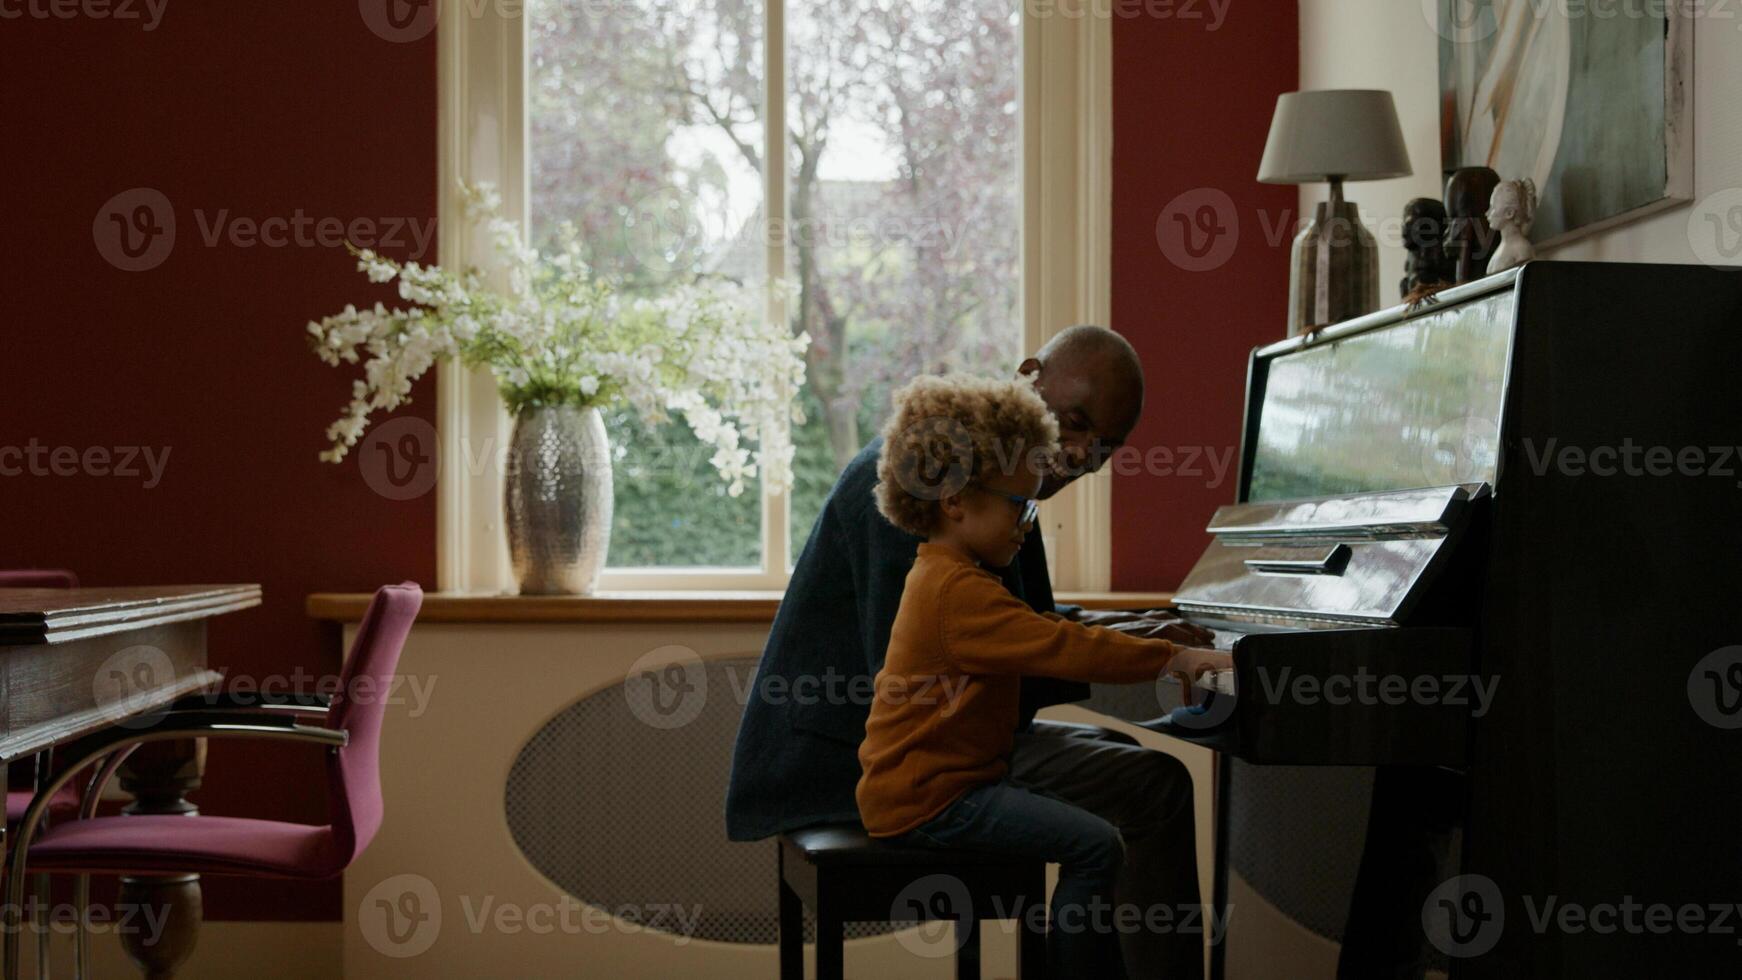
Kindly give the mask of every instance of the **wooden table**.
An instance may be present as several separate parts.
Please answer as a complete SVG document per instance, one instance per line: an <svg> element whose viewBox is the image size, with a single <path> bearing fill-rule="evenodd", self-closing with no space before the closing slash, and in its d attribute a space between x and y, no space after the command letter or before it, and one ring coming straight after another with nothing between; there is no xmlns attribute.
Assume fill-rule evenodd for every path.
<svg viewBox="0 0 1742 980"><path fill-rule="evenodd" d="M0 589L0 778L8 766L32 761L39 752L217 685L223 677L207 665L207 622L210 617L260 605L259 585L193 585L68 589ZM169 909L160 941L146 947L143 932L122 933L122 944L144 973L168 977L193 948L201 916L201 896L197 875L167 877L122 878L121 904L146 903ZM197 811L185 795L198 787L203 767L203 741L147 743L134 752L120 773L120 785L135 797L123 812L189 814Z"/></svg>

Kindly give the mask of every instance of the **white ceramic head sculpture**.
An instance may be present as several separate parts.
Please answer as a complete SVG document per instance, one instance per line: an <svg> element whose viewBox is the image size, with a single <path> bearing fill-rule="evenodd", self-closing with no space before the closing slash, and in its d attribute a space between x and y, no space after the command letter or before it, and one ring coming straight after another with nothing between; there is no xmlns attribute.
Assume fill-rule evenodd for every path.
<svg viewBox="0 0 1742 980"><path fill-rule="evenodd" d="M1534 248L1529 241L1528 232L1534 220L1537 202L1536 189L1532 179L1502 180L1492 193L1486 218L1492 229L1500 233L1501 242L1488 263L1487 272L1491 274L1520 264L1534 257Z"/></svg>

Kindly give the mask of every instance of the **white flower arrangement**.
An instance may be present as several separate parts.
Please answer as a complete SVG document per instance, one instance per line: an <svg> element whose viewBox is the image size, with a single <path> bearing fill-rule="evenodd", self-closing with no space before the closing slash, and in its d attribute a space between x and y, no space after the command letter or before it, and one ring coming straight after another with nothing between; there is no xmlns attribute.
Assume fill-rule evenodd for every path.
<svg viewBox="0 0 1742 980"><path fill-rule="evenodd" d="M796 396L804 380L808 337L754 312L751 291L733 285L683 286L656 299L624 298L590 274L571 226L563 226L561 251L546 259L524 244L518 227L499 216L500 197L489 184L463 186L469 223L484 225L507 273L508 293L490 288L477 268L457 275L433 265L403 264L354 246L359 268L376 284L396 281L407 308L354 308L307 324L312 348L329 365L364 363L345 413L325 431L332 445L320 458L337 463L361 437L374 410L390 411L407 402L412 383L440 360L490 367L512 412L554 405L601 406L627 401L649 425L667 421L678 412L699 440L715 447L711 462L736 497L758 472L777 490L790 488L793 449L787 424L805 421ZM754 464L740 441L755 441Z"/></svg>

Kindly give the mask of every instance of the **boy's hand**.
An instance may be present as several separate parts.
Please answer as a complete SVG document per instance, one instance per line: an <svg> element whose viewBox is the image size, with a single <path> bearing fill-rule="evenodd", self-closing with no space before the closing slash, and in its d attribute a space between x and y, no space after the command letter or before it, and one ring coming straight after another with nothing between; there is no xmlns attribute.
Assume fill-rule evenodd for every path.
<svg viewBox="0 0 1742 980"><path fill-rule="evenodd" d="M1189 705L1193 703L1193 682L1204 675L1218 671L1234 669L1232 657L1229 652L1187 646L1179 648L1168 662L1165 669L1179 680L1182 690L1182 703Z"/></svg>

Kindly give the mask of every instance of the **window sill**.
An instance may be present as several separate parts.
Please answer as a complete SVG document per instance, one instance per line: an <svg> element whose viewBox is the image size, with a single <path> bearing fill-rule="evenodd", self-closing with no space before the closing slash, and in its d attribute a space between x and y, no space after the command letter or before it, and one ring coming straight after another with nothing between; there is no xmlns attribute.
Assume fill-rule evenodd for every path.
<svg viewBox="0 0 1742 980"><path fill-rule="evenodd" d="M498 594L427 593L418 620L423 623L772 623L782 592L775 591L670 590L666 591L603 591L590 596L526 596ZM1057 594L1057 601L1098 609L1139 609L1171 606L1173 592L1067 592ZM306 599L306 612L311 618L343 622L358 622L372 597L365 593L314 593Z"/></svg>

